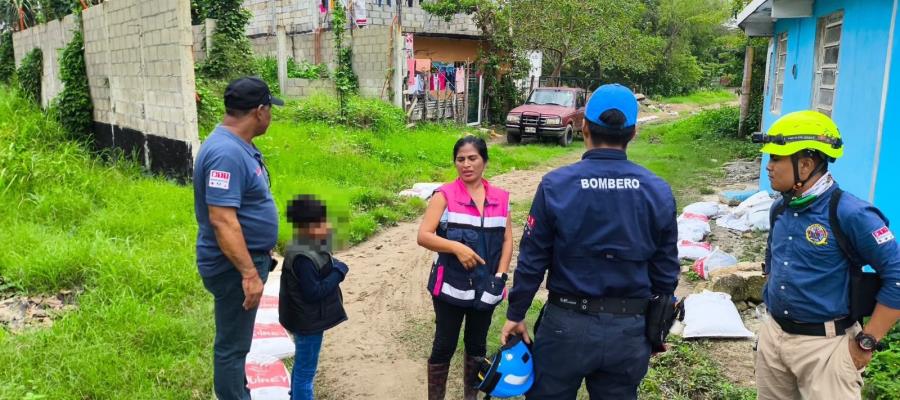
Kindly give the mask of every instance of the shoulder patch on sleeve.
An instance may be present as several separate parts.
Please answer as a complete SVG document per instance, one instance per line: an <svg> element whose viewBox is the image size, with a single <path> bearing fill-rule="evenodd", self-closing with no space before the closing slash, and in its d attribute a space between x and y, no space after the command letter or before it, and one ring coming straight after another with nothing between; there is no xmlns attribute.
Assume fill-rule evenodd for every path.
<svg viewBox="0 0 900 400"><path fill-rule="evenodd" d="M210 173L208 187L215 188L227 190L229 189L231 175L228 171L211 170Z"/></svg>
<svg viewBox="0 0 900 400"><path fill-rule="evenodd" d="M894 236L887 226L884 226L872 232L872 235L875 239L878 245L882 245L893 240L894 240Z"/></svg>

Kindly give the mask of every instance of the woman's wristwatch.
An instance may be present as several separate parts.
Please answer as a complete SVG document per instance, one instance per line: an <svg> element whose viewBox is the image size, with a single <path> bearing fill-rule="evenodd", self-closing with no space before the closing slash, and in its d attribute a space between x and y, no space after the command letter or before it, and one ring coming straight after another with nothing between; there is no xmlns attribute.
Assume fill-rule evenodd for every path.
<svg viewBox="0 0 900 400"><path fill-rule="evenodd" d="M504 281L505 281L508 279L508 275L505 273L501 272L497 272L495 275L495 277L500 278Z"/></svg>

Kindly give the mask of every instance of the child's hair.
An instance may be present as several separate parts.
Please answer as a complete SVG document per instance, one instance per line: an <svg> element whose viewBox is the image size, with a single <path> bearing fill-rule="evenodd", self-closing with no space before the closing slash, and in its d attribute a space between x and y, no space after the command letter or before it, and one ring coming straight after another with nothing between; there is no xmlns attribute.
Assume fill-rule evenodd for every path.
<svg viewBox="0 0 900 400"><path fill-rule="evenodd" d="M288 203L287 210L287 217L288 221L296 226L304 226L325 221L327 217L326 207L324 203L320 201L313 195L302 194L296 196Z"/></svg>

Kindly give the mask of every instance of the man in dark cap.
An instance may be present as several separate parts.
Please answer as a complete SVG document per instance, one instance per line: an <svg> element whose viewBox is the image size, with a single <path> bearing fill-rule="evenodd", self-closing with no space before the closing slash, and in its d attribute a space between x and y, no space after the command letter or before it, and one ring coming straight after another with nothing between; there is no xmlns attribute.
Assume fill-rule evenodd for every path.
<svg viewBox="0 0 900 400"><path fill-rule="evenodd" d="M195 161L193 178L195 201L195 213L199 228L196 249L198 270L206 288L215 297L214 387L218 400L251 400L246 384L245 361L250 348L256 312L271 265L270 254L276 243L278 231L278 217L270 187L270 179L261 154L251 141L266 132L271 120L271 105L283 105L283 101L273 97L266 83L256 77L244 77L231 82L225 90L224 100L226 111L224 118L202 145Z"/></svg>

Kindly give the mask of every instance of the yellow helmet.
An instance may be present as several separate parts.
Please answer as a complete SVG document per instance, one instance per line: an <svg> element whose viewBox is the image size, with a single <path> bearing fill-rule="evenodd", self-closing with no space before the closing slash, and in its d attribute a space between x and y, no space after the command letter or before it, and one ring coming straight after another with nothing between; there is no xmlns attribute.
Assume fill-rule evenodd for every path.
<svg viewBox="0 0 900 400"><path fill-rule="evenodd" d="M840 158L843 154L843 144L840 133L835 123L827 116L816 111L796 111L785 115L780 118L771 126L766 134L758 133L753 135L753 141L757 143L765 143L760 152L781 156L789 156L804 150L817 150L832 159Z"/></svg>

